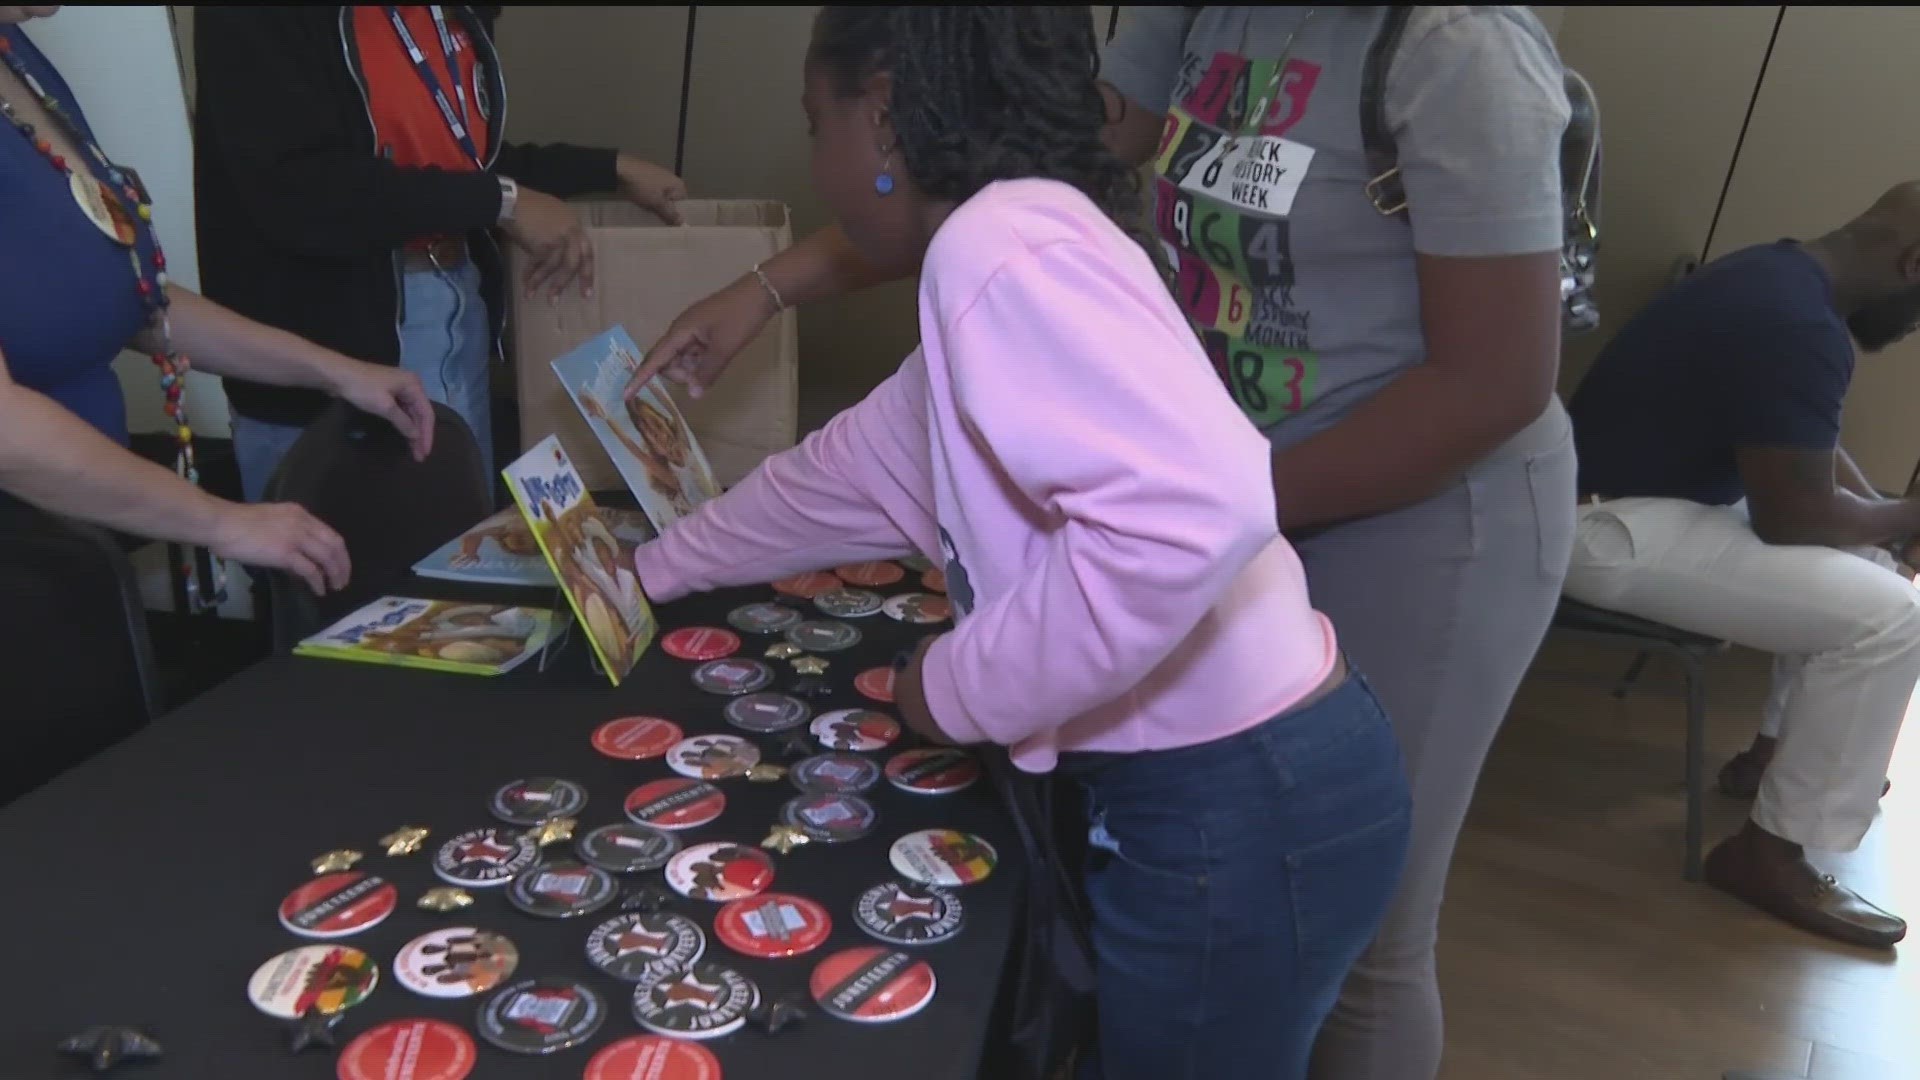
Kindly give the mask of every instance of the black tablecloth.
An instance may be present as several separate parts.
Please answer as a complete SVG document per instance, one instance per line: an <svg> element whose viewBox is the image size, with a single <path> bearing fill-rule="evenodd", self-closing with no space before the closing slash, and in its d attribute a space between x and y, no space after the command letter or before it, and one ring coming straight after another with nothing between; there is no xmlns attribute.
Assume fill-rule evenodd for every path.
<svg viewBox="0 0 1920 1080"><path fill-rule="evenodd" d="M55 1053L58 1040L91 1024L135 1024L165 1044L163 1060L127 1068L123 1075L218 1080L334 1077L336 1052L288 1053L283 1026L248 1003L247 979L265 959L309 942L281 928L275 912L284 894L310 877L309 859L333 848L357 848L369 856L361 865L400 886L401 908L377 927L339 942L363 949L382 967L380 987L342 1021L340 1045L381 1020L417 1016L457 1022L471 1034L479 998L443 1002L414 995L391 978L391 960L404 942L441 925L471 925L506 933L522 950L517 977L582 977L607 997L610 1018L589 1044L544 1058L508 1054L481 1041L473 1078L577 1078L596 1049L642 1031L630 1015L630 987L601 974L584 959L586 934L613 910L566 921L539 920L516 911L498 889L476 891L475 907L445 918L417 910L413 901L432 885L431 850L454 833L495 823L486 808L492 791L514 778L548 775L579 779L591 792L580 830L621 820L625 793L642 782L673 775L663 761L619 762L594 752L588 735L601 722L627 714L663 715L692 733L732 731L721 718L724 701L691 685L692 664L663 655L656 644L618 691L589 671L579 629L544 673L529 666L496 680L293 657L263 663L0 814L8 870L0 875L0 1078L90 1076L83 1065ZM674 897L670 908L695 918L709 934L708 954L752 977L765 993L804 991L814 962L835 949L874 943L851 922L859 892L893 876L887 854L893 839L916 828L949 827L977 833L998 849L1001 865L986 882L962 890L967 924L959 938L920 951L937 972L937 997L923 1013L892 1025L854 1025L812 1011L802 1027L770 1038L751 1028L710 1043L729 1080L781 1077L956 1079L975 1076L992 1017L1024 867L1009 825L985 780L957 796L916 797L882 784L868 794L882 820L866 839L777 855L775 889L822 901L836 920L829 944L809 956L768 962L735 955L712 935L713 904ZM815 711L870 705L851 688L856 673L885 663L921 631L880 616L857 620L865 640L829 658L834 697ZM729 804L718 822L679 835L689 844L716 839L758 844L793 786L723 780ZM775 596L762 587L693 598L660 610L662 626L721 625L732 606ZM432 829L422 853L390 860L374 841L404 824ZM767 760L778 762L777 737L757 737ZM741 655L758 656L771 639L749 637ZM795 680L787 664L776 662L782 687ZM637 880L663 884L659 870Z"/></svg>

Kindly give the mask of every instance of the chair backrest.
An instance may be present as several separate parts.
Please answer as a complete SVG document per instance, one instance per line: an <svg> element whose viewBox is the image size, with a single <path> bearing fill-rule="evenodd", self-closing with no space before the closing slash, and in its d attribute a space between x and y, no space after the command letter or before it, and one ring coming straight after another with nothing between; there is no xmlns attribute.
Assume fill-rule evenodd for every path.
<svg viewBox="0 0 1920 1080"><path fill-rule="evenodd" d="M403 585L414 562L493 512L491 488L475 436L454 410L436 403L433 449L425 461L415 462L406 443L387 421L337 402L316 418L288 451L265 490L266 501L298 503L338 532L344 541L352 563L352 580L344 591L317 599L298 578L277 571L269 574L275 651L283 652L353 608Z"/></svg>
<svg viewBox="0 0 1920 1080"><path fill-rule="evenodd" d="M5 715L5 749L0 751L0 806L148 724L162 708L160 685L137 581L124 547L107 531L30 509L0 510L0 665L0 715Z"/></svg>

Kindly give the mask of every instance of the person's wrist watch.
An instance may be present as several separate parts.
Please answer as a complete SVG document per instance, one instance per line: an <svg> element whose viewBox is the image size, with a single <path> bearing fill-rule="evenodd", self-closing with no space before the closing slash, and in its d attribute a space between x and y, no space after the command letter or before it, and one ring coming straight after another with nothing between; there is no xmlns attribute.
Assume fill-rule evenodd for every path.
<svg viewBox="0 0 1920 1080"><path fill-rule="evenodd" d="M518 197L518 185L513 179L503 176L498 178L501 194L500 207L496 225L504 225L512 220Z"/></svg>

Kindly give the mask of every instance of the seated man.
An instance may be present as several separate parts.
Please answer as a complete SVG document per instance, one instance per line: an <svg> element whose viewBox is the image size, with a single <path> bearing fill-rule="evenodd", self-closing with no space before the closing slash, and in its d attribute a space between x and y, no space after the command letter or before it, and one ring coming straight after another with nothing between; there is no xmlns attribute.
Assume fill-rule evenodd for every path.
<svg viewBox="0 0 1920 1080"><path fill-rule="evenodd" d="M1920 673L1920 591L1895 571L1889 545L1903 550L1920 528L1920 498L1881 498L1838 444L1842 402L1853 372L1855 347L1872 354L1903 338L1920 322L1920 182L1891 189L1854 222L1814 241L1761 244L1717 259L1652 301L1607 345L1571 402L1580 469L1580 522L1565 593L1581 601L1762 650L1776 656L1763 736L1723 779L1738 788L1743 767L1763 769L1754 809L1742 830L1713 849L1704 867L1708 883L1803 928L1858 945L1888 948L1904 936L1906 924L1815 870L1803 850L1852 851L1870 826L1900 727Z"/></svg>

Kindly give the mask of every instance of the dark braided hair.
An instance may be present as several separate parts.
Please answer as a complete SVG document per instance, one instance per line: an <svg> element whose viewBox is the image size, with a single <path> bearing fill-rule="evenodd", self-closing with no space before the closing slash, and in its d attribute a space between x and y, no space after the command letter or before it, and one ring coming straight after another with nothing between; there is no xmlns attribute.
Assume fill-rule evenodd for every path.
<svg viewBox="0 0 1920 1080"><path fill-rule="evenodd" d="M817 17L809 58L822 67L836 92L855 95L873 74L883 71L892 75L891 119L907 174L929 197L958 204L999 179L1046 178L1074 185L1124 229L1133 229L1139 205L1139 177L1108 150L1100 137L1107 110L1097 83L1098 53L1091 14L1088 6L825 6Z"/></svg>

